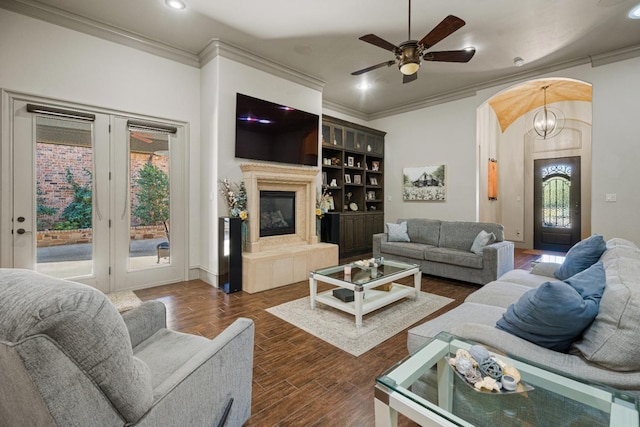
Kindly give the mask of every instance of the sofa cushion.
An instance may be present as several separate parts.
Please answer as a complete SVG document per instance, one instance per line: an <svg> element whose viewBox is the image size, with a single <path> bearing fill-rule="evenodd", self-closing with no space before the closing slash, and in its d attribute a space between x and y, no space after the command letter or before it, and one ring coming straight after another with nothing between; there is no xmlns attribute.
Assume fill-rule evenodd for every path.
<svg viewBox="0 0 640 427"><path fill-rule="evenodd" d="M443 247L462 250L469 251L472 245L474 240L480 231L484 231L495 234L496 242L500 242L504 240L504 227L500 224L476 222L456 221L443 221L440 228L440 239L438 243L438 247Z"/></svg>
<svg viewBox="0 0 640 427"><path fill-rule="evenodd" d="M483 260L482 256L466 251L454 249L438 247L431 247L423 250L423 258L428 261L438 262L445 264L450 264L479 269L483 268ZM425 273L429 273L427 270Z"/></svg>
<svg viewBox="0 0 640 427"><path fill-rule="evenodd" d="M531 287L514 283L498 280L488 283L469 295L465 300L465 302L472 302L480 304L484 304L494 306L501 307L506 310L513 302L518 300L522 295L531 289Z"/></svg>
<svg viewBox="0 0 640 427"><path fill-rule="evenodd" d="M598 261L606 249L606 244L602 236L595 234L581 241L572 246L566 255L564 261L554 274L556 278L563 280L567 279L586 269Z"/></svg>
<svg viewBox="0 0 640 427"><path fill-rule="evenodd" d="M540 287L529 290L515 303L510 306L496 325L500 329L549 349L566 352L570 349L571 345L591 323L598 313L598 305L605 286L605 276L603 264L599 262L565 281L545 282Z"/></svg>
<svg viewBox="0 0 640 427"><path fill-rule="evenodd" d="M392 223L387 223L387 227L388 241L391 242L410 242L409 234L408 236L407 231L407 225L406 221L404 221L396 224Z"/></svg>
<svg viewBox="0 0 640 427"><path fill-rule="evenodd" d="M526 270L520 269L514 269L502 275L498 280L505 282L515 283L532 288L540 286L543 282L549 281L549 277L540 275L534 274Z"/></svg>
<svg viewBox="0 0 640 427"><path fill-rule="evenodd" d="M433 246L427 246L423 244L408 242L384 242L380 244L380 251L382 255L393 255L410 258L417 260L422 260L424 256L425 247L429 248L433 248Z"/></svg>
<svg viewBox="0 0 640 427"><path fill-rule="evenodd" d="M640 370L640 354L637 347L640 340L640 260L626 257L620 257L609 265L606 270L607 284L600 302L599 314L589 328L585 331L582 338L575 346L587 360L597 363L607 368L617 371L635 371Z"/></svg>
<svg viewBox="0 0 640 427"><path fill-rule="evenodd" d="M459 306L437 317L411 329L408 331L407 346L410 354L417 350L429 340L442 331L448 331L455 326L472 322L487 325L494 326L496 322L502 315L505 309L501 307L490 306L469 302L465 302Z"/></svg>
<svg viewBox="0 0 640 427"><path fill-rule="evenodd" d="M410 240L413 242L426 244L434 246L438 246L440 235L440 228L442 221L430 219L414 218L415 219L398 220L398 222L407 221L407 230Z"/></svg>
<svg viewBox="0 0 640 427"><path fill-rule="evenodd" d="M478 255L482 255L483 248L489 244L493 243L495 240L495 234L484 231L486 230L481 230L476 237L473 242L471 246L470 251Z"/></svg>

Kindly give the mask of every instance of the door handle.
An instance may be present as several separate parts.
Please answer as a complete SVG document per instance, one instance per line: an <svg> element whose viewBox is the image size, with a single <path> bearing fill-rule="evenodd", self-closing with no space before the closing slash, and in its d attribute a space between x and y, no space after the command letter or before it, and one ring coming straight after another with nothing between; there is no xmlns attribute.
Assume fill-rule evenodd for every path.
<svg viewBox="0 0 640 427"><path fill-rule="evenodd" d="M26 233L30 233L30 231L26 231L25 229L21 228L20 228L16 231L18 232L16 233L21 235Z"/></svg>

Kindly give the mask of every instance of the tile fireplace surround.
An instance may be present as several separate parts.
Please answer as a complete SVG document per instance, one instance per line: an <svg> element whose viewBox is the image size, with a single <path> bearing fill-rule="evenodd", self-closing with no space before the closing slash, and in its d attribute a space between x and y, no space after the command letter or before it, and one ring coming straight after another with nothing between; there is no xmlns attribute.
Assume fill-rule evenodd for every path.
<svg viewBox="0 0 640 427"><path fill-rule="evenodd" d="M338 245L319 242L316 233L315 214L318 168L274 165L268 164L249 163L240 165L247 192L247 207L250 214L246 252L243 253L243 290L249 293L253 293L301 281L307 280L310 271L329 266L338 264ZM295 192L295 234L260 237L259 230L260 191L286 191Z"/></svg>

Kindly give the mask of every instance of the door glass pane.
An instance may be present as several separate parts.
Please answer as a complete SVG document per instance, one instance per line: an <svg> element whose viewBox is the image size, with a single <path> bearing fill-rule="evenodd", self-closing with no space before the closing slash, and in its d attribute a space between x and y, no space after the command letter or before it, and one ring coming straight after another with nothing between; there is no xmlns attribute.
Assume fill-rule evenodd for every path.
<svg viewBox="0 0 640 427"><path fill-rule="evenodd" d="M93 199L93 128L92 123L46 117L36 117L36 160L37 258L36 271L61 278L67 278L91 275L93 271L93 216L94 212Z"/></svg>
<svg viewBox="0 0 640 427"><path fill-rule="evenodd" d="M564 228L571 228L570 195L571 197L571 177L572 169L570 165L552 165L542 169L543 220L542 223L543 227Z"/></svg>
<svg viewBox="0 0 640 427"><path fill-rule="evenodd" d="M166 265L170 263L170 204L169 163L170 155L169 142L170 134L132 128L129 131L129 143L130 208L130 219L129 270L134 270Z"/></svg>

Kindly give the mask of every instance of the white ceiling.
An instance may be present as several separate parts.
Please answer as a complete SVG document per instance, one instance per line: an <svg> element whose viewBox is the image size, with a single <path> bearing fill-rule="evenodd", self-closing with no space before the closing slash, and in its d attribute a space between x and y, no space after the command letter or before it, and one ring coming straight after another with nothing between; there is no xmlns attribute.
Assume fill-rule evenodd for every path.
<svg viewBox="0 0 640 427"><path fill-rule="evenodd" d="M430 51L453 50L474 46L478 51L468 64L423 62L416 81L403 85L398 67L382 68L357 77L349 75L352 71L393 59L392 53L359 40L362 35L372 33L397 45L407 39L408 2L395 0L238 0L232 1L184 0L188 9L181 11L170 10L162 0L0 0L0 7L12 8L9 4L52 7L130 32L192 54L199 54L214 38L230 43L325 82L323 97L325 101L371 116L382 115L408 104L417 105L470 89L484 87L531 73L587 62L593 57L601 58L610 53L624 53L627 57L640 55L640 21L627 18L628 11L640 0L412 0L411 38L419 40L450 13L467 21L465 26L433 47ZM364 78L374 86L366 92L355 88ZM525 65L519 68L512 65L515 56L525 59Z"/></svg>

